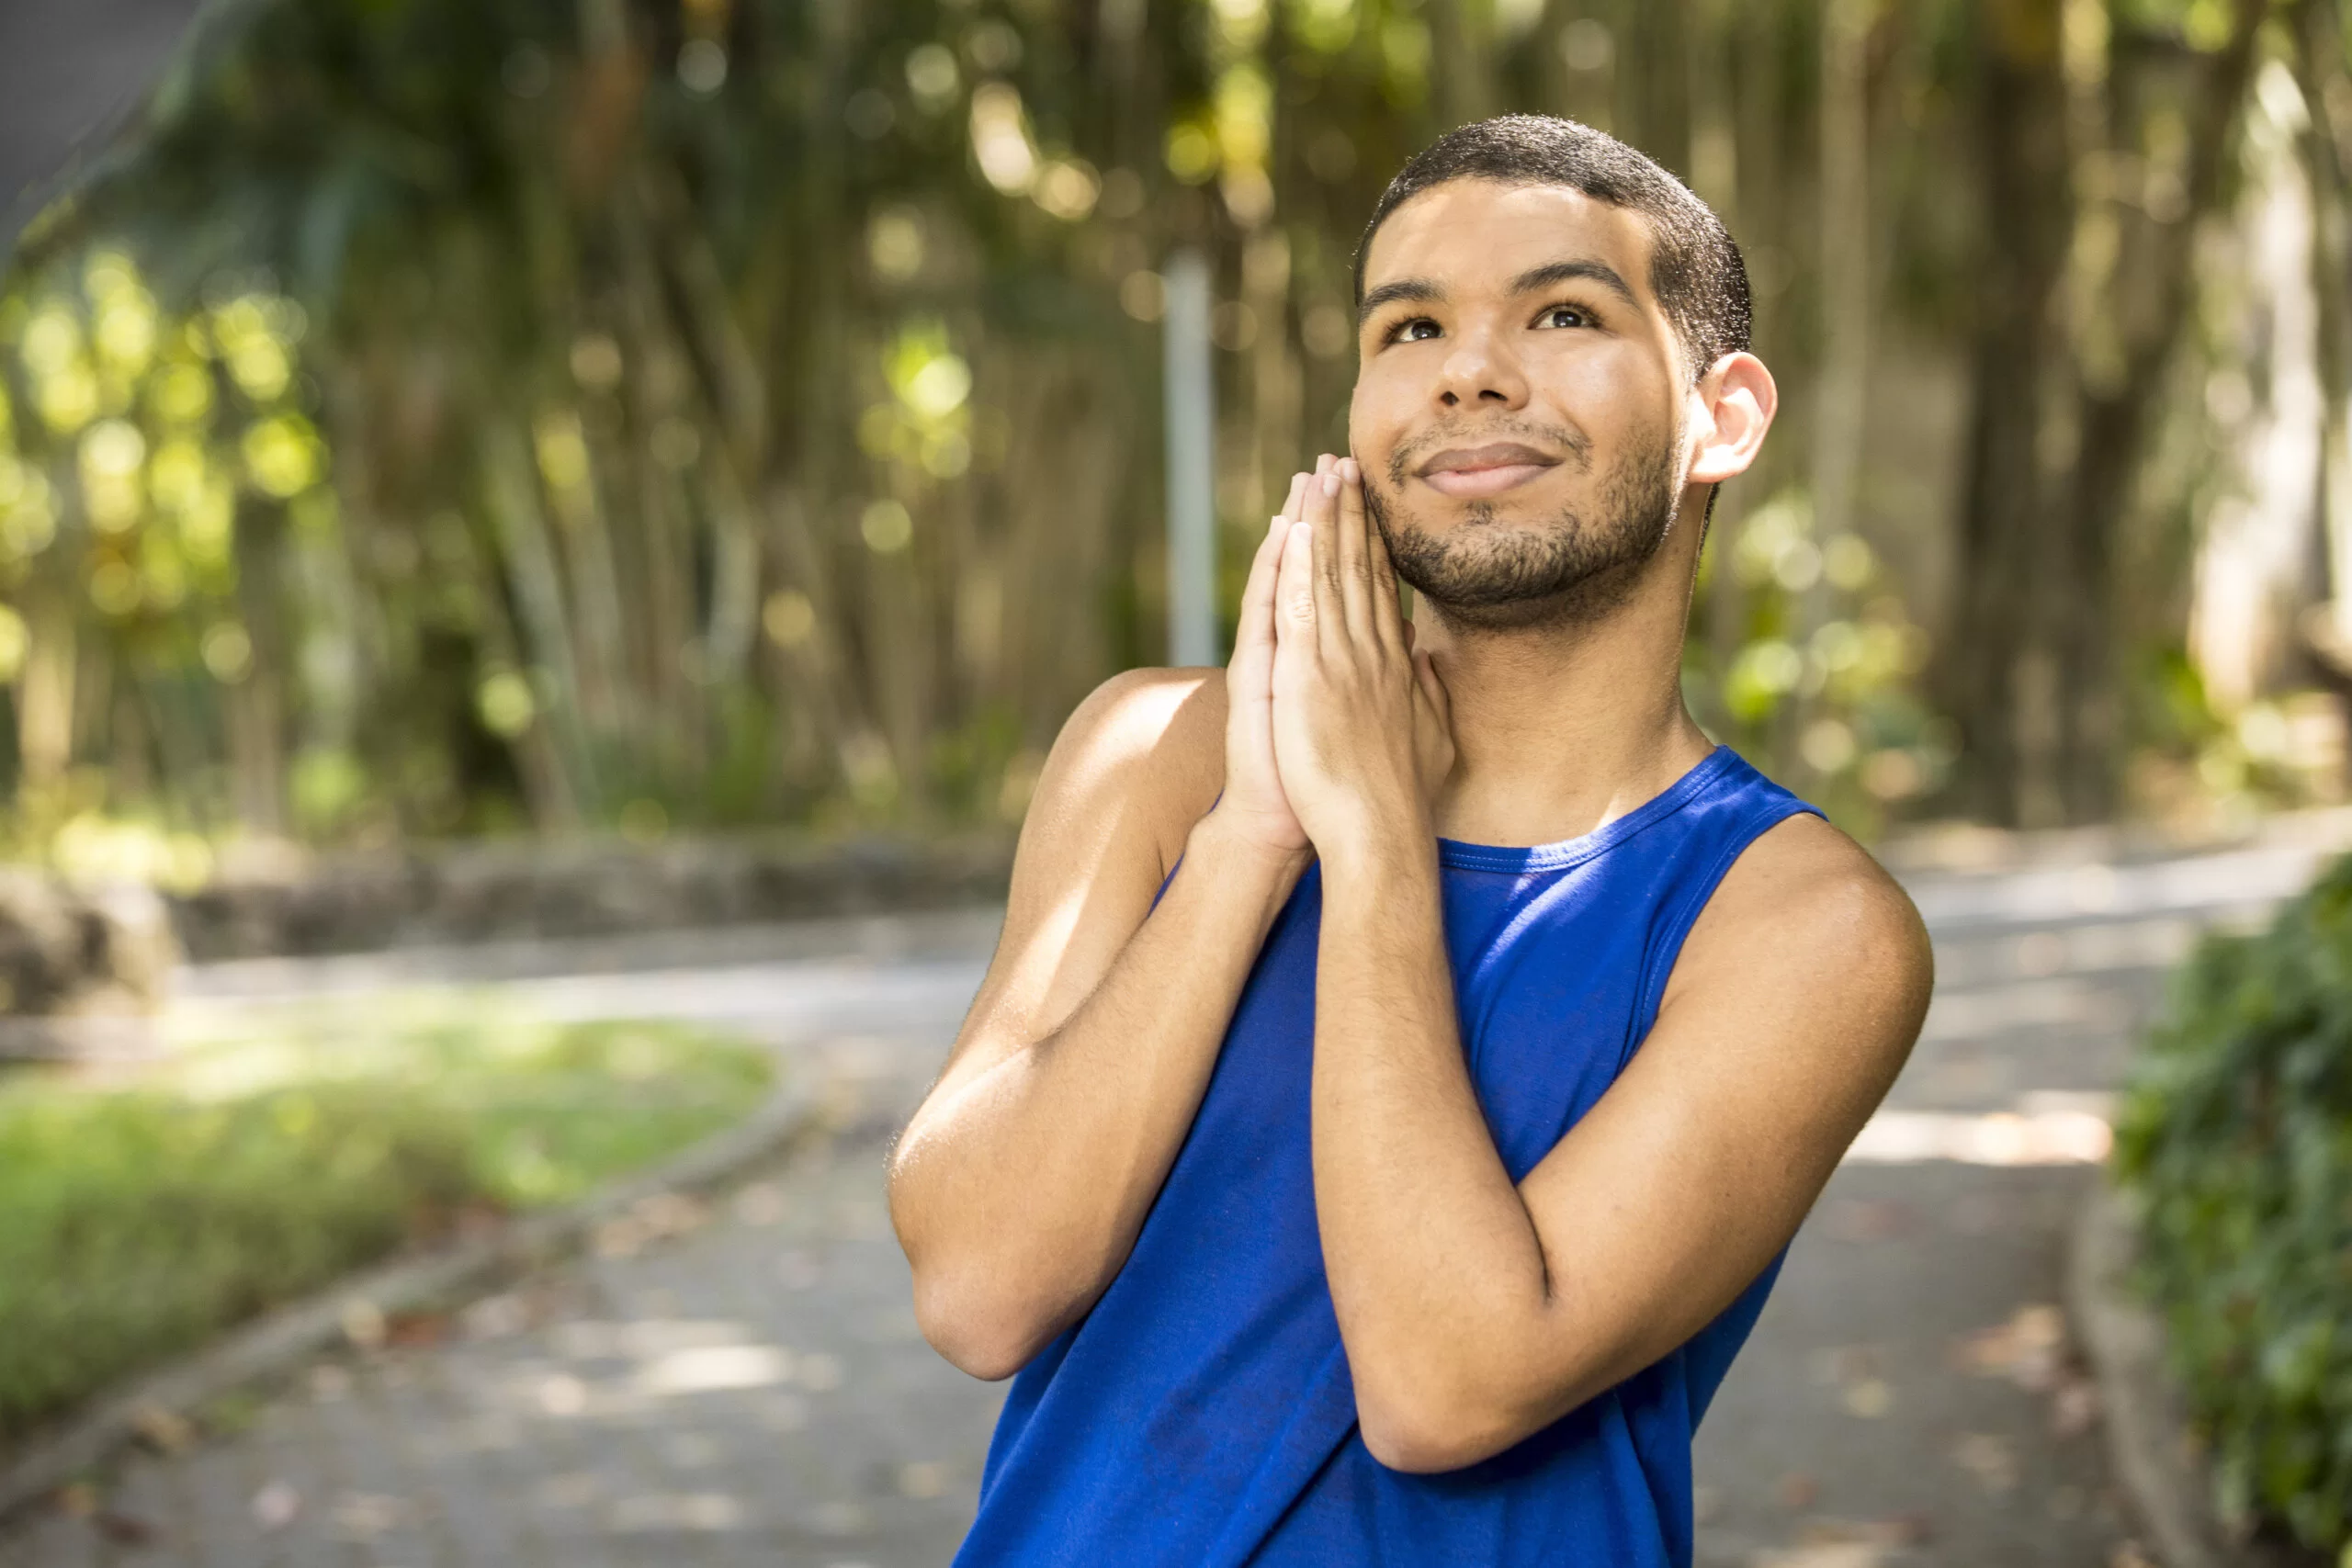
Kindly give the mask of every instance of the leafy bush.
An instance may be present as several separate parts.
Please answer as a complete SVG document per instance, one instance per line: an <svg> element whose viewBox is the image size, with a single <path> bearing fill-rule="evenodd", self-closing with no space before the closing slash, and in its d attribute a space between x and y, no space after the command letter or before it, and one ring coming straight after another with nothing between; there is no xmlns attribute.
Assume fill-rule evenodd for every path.
<svg viewBox="0 0 2352 1568"><path fill-rule="evenodd" d="M2119 1174L2144 1202L2143 1279L2167 1318L2173 1359L2215 1460L2219 1504L2228 1517L2274 1518L2312 1548L2352 1550L2352 857L2337 863L2258 936L2209 938L2180 976L2167 1021L2156 1032L2125 1102L2117 1147Z"/></svg>
<svg viewBox="0 0 2352 1568"><path fill-rule="evenodd" d="M266 1036L196 1050L168 1073L130 1088L99 1089L54 1074L24 1072L0 1082L0 1439L15 1435L108 1382L475 1213L560 1202L611 1175L646 1164L736 1120L760 1102L771 1061L759 1048L672 1027L613 1023L567 1026L445 1007L425 1014L379 1008L370 1018L348 1007L288 1019Z"/></svg>

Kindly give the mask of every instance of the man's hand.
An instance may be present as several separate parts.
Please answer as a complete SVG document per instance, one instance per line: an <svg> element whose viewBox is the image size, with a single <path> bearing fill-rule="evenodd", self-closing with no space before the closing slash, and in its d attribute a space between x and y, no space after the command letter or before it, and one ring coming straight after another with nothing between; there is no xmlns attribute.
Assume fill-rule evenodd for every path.
<svg viewBox="0 0 2352 1568"><path fill-rule="evenodd" d="M1359 468L1353 458L1323 458L1306 484L1301 514L1284 529L1273 614L1272 734L1282 789L1305 834L1327 864L1432 839L1434 795L1453 764L1447 696L1428 653L1415 651L1411 627L1402 617L1394 571L1385 544L1368 525Z"/></svg>
<svg viewBox="0 0 2352 1568"><path fill-rule="evenodd" d="M1238 840L1283 858L1303 857L1310 841L1288 802L1276 765L1272 728L1272 682L1276 654L1274 617L1275 584L1291 521L1298 517L1304 497L1321 474L1295 476L1283 512L1273 517L1255 558L1241 599L1234 649L1227 671L1227 703L1225 780L1222 794L1210 816L1229 826Z"/></svg>

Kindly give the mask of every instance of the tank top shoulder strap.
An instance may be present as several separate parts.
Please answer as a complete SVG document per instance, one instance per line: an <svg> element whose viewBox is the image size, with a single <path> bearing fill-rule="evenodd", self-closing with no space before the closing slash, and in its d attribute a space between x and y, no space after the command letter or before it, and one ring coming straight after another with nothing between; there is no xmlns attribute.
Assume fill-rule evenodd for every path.
<svg viewBox="0 0 2352 1568"><path fill-rule="evenodd" d="M1691 927L1737 858L1762 834L1794 815L1822 815L1818 808L1770 780L1728 747L1721 747L1699 766L1708 774L1675 813L1676 831L1646 835L1624 847L1646 863L1641 873L1657 890L1634 1021L1619 1069L1655 1021L1670 975Z"/></svg>

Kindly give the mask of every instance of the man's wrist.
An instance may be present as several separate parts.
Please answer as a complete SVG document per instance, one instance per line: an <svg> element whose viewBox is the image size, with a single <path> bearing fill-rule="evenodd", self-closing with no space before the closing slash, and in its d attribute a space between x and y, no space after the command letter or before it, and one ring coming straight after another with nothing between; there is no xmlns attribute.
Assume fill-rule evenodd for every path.
<svg viewBox="0 0 2352 1568"><path fill-rule="evenodd" d="M1288 895L1315 856L1311 849L1286 849L1272 845L1212 809L1193 825L1187 837L1184 856L1186 863L1212 872L1221 886L1230 888L1238 897L1255 892L1278 906Z"/></svg>
<svg viewBox="0 0 2352 1568"><path fill-rule="evenodd" d="M1383 901L1423 888L1433 888L1438 881L1437 840L1426 824L1375 826L1367 823L1317 844L1327 906L1334 899L1362 896Z"/></svg>

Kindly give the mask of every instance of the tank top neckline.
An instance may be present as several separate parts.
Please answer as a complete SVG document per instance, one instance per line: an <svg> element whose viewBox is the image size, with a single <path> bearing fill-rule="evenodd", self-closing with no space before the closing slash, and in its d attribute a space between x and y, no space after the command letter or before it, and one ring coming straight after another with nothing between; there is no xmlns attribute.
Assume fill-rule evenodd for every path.
<svg viewBox="0 0 2352 1568"><path fill-rule="evenodd" d="M1598 856L1682 807L1739 761L1733 749L1719 744L1671 784L1634 809L1579 837L1532 846L1517 847L1483 844L1439 837L1440 864L1452 868L1491 873L1531 874L1562 870Z"/></svg>

